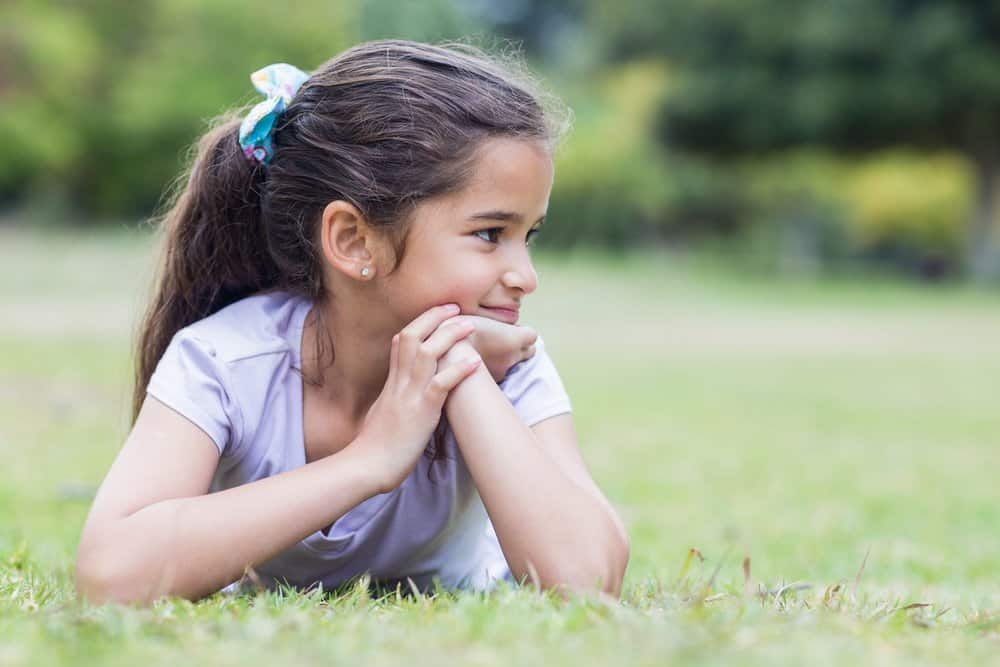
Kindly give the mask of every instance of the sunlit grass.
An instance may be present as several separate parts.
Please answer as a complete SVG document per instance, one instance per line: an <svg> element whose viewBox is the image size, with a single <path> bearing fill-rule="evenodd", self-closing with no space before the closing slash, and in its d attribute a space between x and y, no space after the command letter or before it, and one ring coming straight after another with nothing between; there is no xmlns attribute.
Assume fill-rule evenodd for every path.
<svg viewBox="0 0 1000 667"><path fill-rule="evenodd" d="M524 321L539 328L570 392L584 459L629 528L633 553L620 605L582 598L567 601L505 586L491 595L370 591L363 581L326 594L285 591L209 598L198 603L163 599L150 609L82 605L72 588L72 558L90 500L127 432L130 335L152 260L148 236L134 233L29 234L0 229L0 517L0 665L78 662L172 664L183 658L215 664L342 661L389 664L424 656L431 664L539 662L558 664L782 664L968 664L989 662L1000 648L999 513L994 479L1000 467L1000 411L995 397L1000 368L1000 294L955 285L929 289L881 279L792 282L748 276L689 257L649 253L628 259L594 255L538 257L541 289L528 299Z"/></svg>

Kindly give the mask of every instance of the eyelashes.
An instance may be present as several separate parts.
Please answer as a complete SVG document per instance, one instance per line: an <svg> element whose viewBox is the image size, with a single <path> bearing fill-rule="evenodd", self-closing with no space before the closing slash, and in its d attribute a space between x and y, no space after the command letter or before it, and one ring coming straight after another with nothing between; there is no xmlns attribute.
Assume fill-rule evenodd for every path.
<svg viewBox="0 0 1000 667"><path fill-rule="evenodd" d="M473 234L483 240L493 244L497 243L499 235L504 229L500 227L494 227L475 231ZM529 231L526 238L526 245L532 245L532 240L538 233L540 229L536 228ZM485 234L486 236L481 236L481 234Z"/></svg>

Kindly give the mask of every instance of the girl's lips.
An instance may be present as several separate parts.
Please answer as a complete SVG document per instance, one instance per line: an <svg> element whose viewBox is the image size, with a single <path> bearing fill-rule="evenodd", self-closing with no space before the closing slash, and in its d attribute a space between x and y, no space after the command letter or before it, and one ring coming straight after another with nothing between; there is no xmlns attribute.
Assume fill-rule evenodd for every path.
<svg viewBox="0 0 1000 667"><path fill-rule="evenodd" d="M515 325L519 317L519 311L514 309L502 308L494 307L480 306L491 314L496 318Z"/></svg>

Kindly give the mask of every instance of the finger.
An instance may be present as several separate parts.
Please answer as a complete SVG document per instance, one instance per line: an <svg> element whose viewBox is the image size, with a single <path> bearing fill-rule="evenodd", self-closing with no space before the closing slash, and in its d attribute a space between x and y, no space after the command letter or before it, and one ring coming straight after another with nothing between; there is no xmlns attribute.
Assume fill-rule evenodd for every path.
<svg viewBox="0 0 1000 667"><path fill-rule="evenodd" d="M399 359L399 349L400 337L398 333L392 337L390 348L390 352L389 373L386 381L393 379L396 375L396 371Z"/></svg>
<svg viewBox="0 0 1000 667"><path fill-rule="evenodd" d="M534 344L538 337L537 331L535 331L531 326L520 327L521 331L521 344L523 348Z"/></svg>
<svg viewBox="0 0 1000 667"><path fill-rule="evenodd" d="M436 363L455 343L471 334L475 329L475 325L468 321L461 322L447 321L438 328L421 346L421 351Z"/></svg>
<svg viewBox="0 0 1000 667"><path fill-rule="evenodd" d="M416 318L399 332L400 340L400 361L405 365L409 365L417 351L419 345L447 319L458 314L460 310L456 304L447 304L429 309Z"/></svg>
<svg viewBox="0 0 1000 667"><path fill-rule="evenodd" d="M524 349L522 359L528 359L534 356L536 352L536 345L531 345Z"/></svg>
<svg viewBox="0 0 1000 667"><path fill-rule="evenodd" d="M404 337L408 336L423 341L429 336L446 320L459 314L460 310L456 304L446 304L441 306L437 306L427 310L415 319L400 332Z"/></svg>
<svg viewBox="0 0 1000 667"><path fill-rule="evenodd" d="M451 390L472 373L482 364L482 359L474 356L472 359L450 365L432 378L427 387L428 394L437 401L442 401Z"/></svg>

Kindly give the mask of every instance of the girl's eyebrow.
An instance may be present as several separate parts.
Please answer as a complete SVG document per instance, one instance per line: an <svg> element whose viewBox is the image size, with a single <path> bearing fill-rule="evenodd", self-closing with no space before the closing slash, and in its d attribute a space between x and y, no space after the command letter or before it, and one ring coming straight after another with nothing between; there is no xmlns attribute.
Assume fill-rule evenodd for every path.
<svg viewBox="0 0 1000 667"><path fill-rule="evenodd" d="M491 220L508 222L512 221L520 224L524 217L519 213L499 210L491 210L474 214L467 219L472 220ZM544 222L546 216L542 215L534 224L540 224Z"/></svg>

